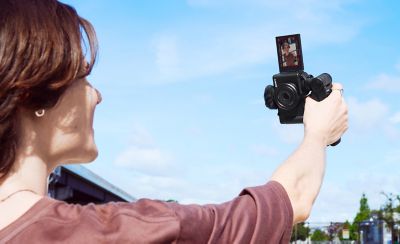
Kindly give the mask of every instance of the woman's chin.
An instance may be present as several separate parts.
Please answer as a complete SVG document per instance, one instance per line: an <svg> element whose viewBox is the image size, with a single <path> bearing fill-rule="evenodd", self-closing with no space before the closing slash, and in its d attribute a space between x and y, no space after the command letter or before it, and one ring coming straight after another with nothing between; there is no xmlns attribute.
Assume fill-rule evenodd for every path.
<svg viewBox="0 0 400 244"><path fill-rule="evenodd" d="M81 163L89 163L95 160L98 156L98 151L96 146L91 147L93 148L87 149L86 150L86 151L82 157Z"/></svg>
<svg viewBox="0 0 400 244"><path fill-rule="evenodd" d="M76 151L72 154L70 154L70 157L65 157L66 159L63 164L74 164L89 163L93 161L97 158L98 154L98 151L96 145L89 147L83 147L79 148L79 151Z"/></svg>
<svg viewBox="0 0 400 244"><path fill-rule="evenodd" d="M80 157L79 163L89 163L93 161L97 158L98 154L98 150L94 140L94 138L93 134L89 136L90 139L85 142L84 145L81 145L78 150L80 151L77 153Z"/></svg>

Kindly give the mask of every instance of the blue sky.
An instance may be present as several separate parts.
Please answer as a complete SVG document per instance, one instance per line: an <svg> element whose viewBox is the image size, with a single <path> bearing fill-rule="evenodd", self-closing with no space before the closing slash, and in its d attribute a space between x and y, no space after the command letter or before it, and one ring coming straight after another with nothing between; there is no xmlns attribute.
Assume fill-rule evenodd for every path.
<svg viewBox="0 0 400 244"><path fill-rule="evenodd" d="M263 88L272 82L271 76L278 72L275 44L275 36L297 33L301 34L304 57L305 71L315 75L325 72L331 73L334 80L343 84L350 111L350 127L339 146L328 149L328 162L325 180L309 221L313 222L353 220L362 192L366 193L372 208L378 208L384 201L381 191L400 193L399 167L400 163L400 20L398 16L400 1L359 0L304 1L231 0L141 1L69 0L63 1L72 5L95 26L100 44L99 60L89 80L103 93L103 101L96 111L95 124L96 139L100 153L98 159L87 167L137 198L175 199L182 203L206 203L227 201L235 196L245 187L265 183L277 166L286 159L301 141L303 125L280 125L275 111L267 110L263 104Z"/></svg>

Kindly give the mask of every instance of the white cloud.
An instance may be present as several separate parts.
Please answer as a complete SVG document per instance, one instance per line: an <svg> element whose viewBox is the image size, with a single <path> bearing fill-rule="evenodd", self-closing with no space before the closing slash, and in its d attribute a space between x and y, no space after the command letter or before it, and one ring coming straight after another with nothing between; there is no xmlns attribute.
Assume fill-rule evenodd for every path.
<svg viewBox="0 0 400 244"><path fill-rule="evenodd" d="M221 8L231 18L242 18L241 13L249 12L261 17L249 18L239 24L235 22L211 22L207 20L194 18L189 24L185 22L168 29L161 30L154 36L152 41L155 54L154 58L157 71L154 78L147 76L146 81L152 81L156 83L173 82L230 72L240 73L239 71L255 64L276 61L275 36L291 33L302 33L303 44L314 47L331 43L341 43L353 39L358 33L362 25L362 20L342 16L342 7L349 2L355 1L340 0L325 2L314 0L307 0L296 2L294 9L292 1L265 1L255 0L247 1L237 0L232 1L188 0L188 4L193 7L202 7ZM285 18L281 18L281 11L285 10Z"/></svg>
<svg viewBox="0 0 400 244"><path fill-rule="evenodd" d="M134 124L132 128L132 132L130 134L130 144L135 145L142 147L150 147L154 145L155 143L154 139L147 129L142 126L138 124Z"/></svg>
<svg viewBox="0 0 400 244"><path fill-rule="evenodd" d="M189 5L195 7L221 8L230 10L235 9L239 9L239 13L246 10L260 13L254 10L262 11L265 17L260 20L264 23L260 27L259 31L262 31L269 23L273 23L274 28L271 28L270 37L272 33L284 34L301 32L305 40L312 42L312 45L317 44L344 42L350 40L356 36L362 24L361 18L357 19L353 17L345 15L344 7L348 4L358 2L358 0L335 0L331 1L307 0L302 0L294 2L290 0L273 1L257 0L217 0L213 1L209 0L187 0Z"/></svg>
<svg viewBox="0 0 400 244"><path fill-rule="evenodd" d="M167 153L157 148L144 148L135 146L131 146L124 151L116 158L115 163L118 166L129 168L136 170L139 170L145 172L149 172L167 170L170 166L171 160L171 156Z"/></svg>
<svg viewBox="0 0 400 244"><path fill-rule="evenodd" d="M387 105L378 99L374 99L367 101L363 102L354 97L348 98L349 118L350 126L351 130L355 130L363 132L370 131L370 130L380 128L386 123L389 116L389 109Z"/></svg>
<svg viewBox="0 0 400 244"><path fill-rule="evenodd" d="M398 163L400 166L400 151L396 152L388 153L385 157L385 161L387 162L394 163Z"/></svg>
<svg viewBox="0 0 400 244"><path fill-rule="evenodd" d="M198 38L193 36L192 30L181 31L177 31L172 34L160 34L155 36L152 42L156 43L155 48L155 62L158 72L156 73L155 82L172 82L222 73L240 68L250 64L259 63L275 56L275 50L273 39L264 34L265 31L255 30L237 30L233 31L223 30L218 30L214 27L209 29L205 28L198 30L196 35L206 36L206 38ZM172 40L170 36L176 36ZM179 46L177 43L179 38Z"/></svg>
<svg viewBox="0 0 400 244"><path fill-rule="evenodd" d="M396 64L395 66L396 70L400 71L400 59Z"/></svg>
<svg viewBox="0 0 400 244"><path fill-rule="evenodd" d="M357 210L357 203L360 196L355 192L350 191L349 189L330 182L324 182L319 195L313 207L310 217L307 221L311 222L325 223L348 220L352 221Z"/></svg>
<svg viewBox="0 0 400 244"><path fill-rule="evenodd" d="M138 177L136 177L136 183L141 186L156 187L157 191L159 191L162 189L170 189L180 187L184 185L184 182L175 178L162 176L156 176L141 174L143 175L138 175Z"/></svg>
<svg viewBox="0 0 400 244"><path fill-rule="evenodd" d="M131 141L126 149L121 152L116 158L114 162L115 165L121 167L141 172L160 174L164 174L171 170L173 166L173 158L172 154L166 151L161 149L155 144L154 140L148 131L144 128L140 126L135 125L133 129Z"/></svg>
<svg viewBox="0 0 400 244"><path fill-rule="evenodd" d="M175 79L177 75L181 72L180 69L180 58L178 46L179 46L178 41L176 36L164 34L154 39L154 44L156 59L156 64L159 72L162 77Z"/></svg>
<svg viewBox="0 0 400 244"><path fill-rule="evenodd" d="M382 73L371 80L366 86L367 89L384 91L387 92L400 92L400 85L399 87L400 81L400 75L390 75L383 73Z"/></svg>
<svg viewBox="0 0 400 244"><path fill-rule="evenodd" d="M217 203L221 203L232 199L237 196L244 187L257 184L263 184L266 176L260 176L260 171L244 169L241 167L236 168L232 167L228 169L224 167L215 166L211 171L205 168L200 169L195 172L195 175L202 175L202 177L193 177L193 173L185 172L186 173L173 176L169 175L154 175L153 173L131 172L129 173L125 172L112 176L118 179L111 179L112 182L119 182L119 184L124 185L124 190L138 198L164 199L162 200L172 199L177 200L181 203L186 204L194 203L198 204Z"/></svg>
<svg viewBox="0 0 400 244"><path fill-rule="evenodd" d="M384 198L381 193L383 192L390 193L388 192L396 193L400 191L400 179L396 173L388 171L387 173L369 172L365 170L348 182L350 190L357 192L365 192L369 200L370 207L375 209L380 207L384 202Z"/></svg>
<svg viewBox="0 0 400 244"><path fill-rule="evenodd" d="M215 97L213 95L206 93L201 93L203 94L198 94L193 96L194 101L199 104L202 105L209 105L214 103L215 101Z"/></svg>
<svg viewBox="0 0 400 244"><path fill-rule="evenodd" d="M281 124L277 123L273 125L281 141L287 144L299 144L301 141L304 135L304 126L301 124Z"/></svg>
<svg viewBox="0 0 400 244"><path fill-rule="evenodd" d="M348 134L355 138L369 136L375 133L381 133L384 137L393 141L400 139L400 131L397 125L400 121L400 115L398 112L391 116L391 112L387 104L376 98L366 101L360 101L354 97L348 98L349 118L349 130Z"/></svg>
<svg viewBox="0 0 400 244"><path fill-rule="evenodd" d="M400 121L400 114L398 113L391 115L391 112L387 104L376 98L366 101L360 101L354 97L348 98L349 118L349 134L356 137L362 137L374 134L375 133L381 133L388 139L395 141L400 139L400 131L397 125Z"/></svg>
<svg viewBox="0 0 400 244"><path fill-rule="evenodd" d="M393 116L391 116L389 120L390 120L391 123L396 124L400 124L400 112L395 113Z"/></svg>
<svg viewBox="0 0 400 244"><path fill-rule="evenodd" d="M384 130L383 130L386 136L394 142L400 140L400 132L399 128L395 126L392 124L388 124L384 126Z"/></svg>
<svg viewBox="0 0 400 244"><path fill-rule="evenodd" d="M391 174L383 174L375 172L369 172L365 169L357 175L352 176L352 179L342 179L343 184L326 181L322 186L320 194L317 199L314 206L310 217L308 221L313 222L320 222L343 221L347 220L352 221L359 209L359 201L363 192L367 196L369 205L371 209L379 209L381 205L385 203L385 197L381 194L383 191L387 193L398 193L400 190L400 179L395 173Z"/></svg>
<svg viewBox="0 0 400 244"><path fill-rule="evenodd" d="M157 176L148 174L136 173L125 179L124 180L124 185L128 186L127 191L134 196L141 198L146 198L163 200L167 200L171 199L176 200L180 200L182 194L187 191L184 189L190 185L185 180L168 176Z"/></svg>
<svg viewBox="0 0 400 244"><path fill-rule="evenodd" d="M400 140L400 127L399 129L400 121L400 112L396 112L398 113L395 113L391 116L390 116L388 120L389 122L385 127L386 136L387 135L394 141L396 141ZM400 160L400 157L399 158Z"/></svg>

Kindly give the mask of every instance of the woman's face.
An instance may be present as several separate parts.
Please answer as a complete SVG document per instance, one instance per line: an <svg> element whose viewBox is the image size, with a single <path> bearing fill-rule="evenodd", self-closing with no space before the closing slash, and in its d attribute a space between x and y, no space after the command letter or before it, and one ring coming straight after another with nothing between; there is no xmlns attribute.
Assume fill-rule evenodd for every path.
<svg viewBox="0 0 400 244"><path fill-rule="evenodd" d="M289 52L290 47L289 46L286 42L283 47L283 50L285 54L288 54Z"/></svg>
<svg viewBox="0 0 400 244"><path fill-rule="evenodd" d="M97 156L98 152L94 140L93 121L95 106L101 102L101 94L95 88L90 85L86 79L81 79L75 81L64 93L56 105L52 108L47 110L44 116L36 119L43 122L40 126L41 130L41 137L43 136L40 141L43 147L41 150L47 161L53 164L80 163L93 161Z"/></svg>

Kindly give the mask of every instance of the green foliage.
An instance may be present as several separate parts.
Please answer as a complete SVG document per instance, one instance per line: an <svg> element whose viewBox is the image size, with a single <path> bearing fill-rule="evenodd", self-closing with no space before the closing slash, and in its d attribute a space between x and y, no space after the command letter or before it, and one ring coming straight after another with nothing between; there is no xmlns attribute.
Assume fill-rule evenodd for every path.
<svg viewBox="0 0 400 244"><path fill-rule="evenodd" d="M358 227L359 223L370 218L371 211L368 204L368 200L365 194L363 193L361 198L360 201L360 206L359 211L354 219L352 226L350 228L350 239L353 240L357 240L358 238Z"/></svg>
<svg viewBox="0 0 400 244"><path fill-rule="evenodd" d="M400 224L400 222L396 217L395 219L395 214L399 214L400 212L400 197L399 195L387 194L384 192L381 193L386 197L386 202L382 206L379 214L379 218L385 221L387 225L387 226L392 233L392 243L396 243L397 239L397 235L395 227L396 224Z"/></svg>
<svg viewBox="0 0 400 244"><path fill-rule="evenodd" d="M356 216L354 220L354 222L360 222L368 219L370 215L371 211L368 204L368 200L364 192L360 200L360 206L359 211Z"/></svg>
<svg viewBox="0 0 400 244"><path fill-rule="evenodd" d="M329 235L321 230L320 229L316 229L311 236L311 241L328 241L329 239Z"/></svg>
<svg viewBox="0 0 400 244"><path fill-rule="evenodd" d="M399 201L400 196L397 196L390 193L388 194L387 194L383 192L381 193L386 197L386 201L383 206L382 204L381 211L381 215L380 217L388 224L395 224L396 222L395 218L394 217L395 213L399 213L400 203L400 199ZM396 207L396 203L397 201L397 205Z"/></svg>
<svg viewBox="0 0 400 244"><path fill-rule="evenodd" d="M316 230L312 233L311 238L312 241L327 241L332 238L336 235L338 236L340 240L343 240L343 229L348 229L350 232L350 240L358 240L359 224L364 221L368 220L372 217L377 218L384 221L387 227L392 234L392 243L399 243L399 240L397 240L397 236L399 235L398 231L395 227L396 225L400 225L400 195L396 195L391 193L387 193L381 192L386 198L386 200L379 210L371 210L368 203L368 200L365 194L362 194L360 201L360 205L359 210L354 219L352 225L347 221L340 225L336 225L339 223L331 223L326 233L319 229ZM298 240L303 240L305 239L298 238ZM292 235L292 241L294 240ZM330 234L329 236L328 231Z"/></svg>
<svg viewBox="0 0 400 244"><path fill-rule="evenodd" d="M358 240L358 223L353 223L350 227L350 240Z"/></svg>
<svg viewBox="0 0 400 244"><path fill-rule="evenodd" d="M303 241L307 239L310 233L310 228L306 226L304 222L303 223L299 223L295 226L293 227L292 231L291 242L298 240L302 240Z"/></svg>

